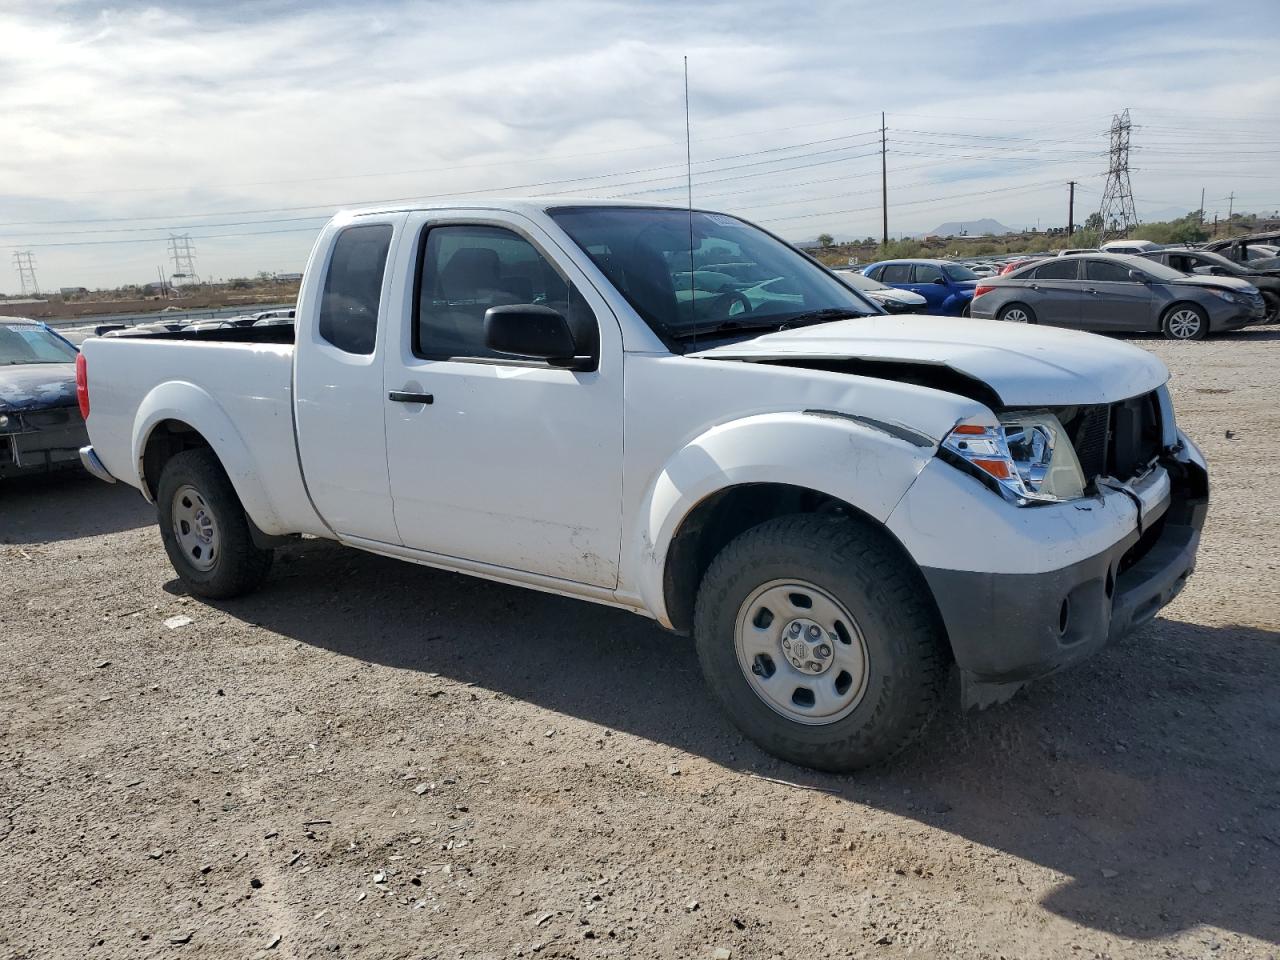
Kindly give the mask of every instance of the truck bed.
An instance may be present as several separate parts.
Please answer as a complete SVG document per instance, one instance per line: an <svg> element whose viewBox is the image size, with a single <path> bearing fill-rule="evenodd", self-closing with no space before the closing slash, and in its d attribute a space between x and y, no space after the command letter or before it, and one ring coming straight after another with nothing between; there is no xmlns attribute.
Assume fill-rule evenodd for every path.
<svg viewBox="0 0 1280 960"><path fill-rule="evenodd" d="M96 453L111 475L146 492L158 478L145 476L144 460L148 442L159 431L193 431L213 445L250 517L266 534L324 533L325 527L312 508L303 481L295 447L292 403L293 325L89 338L82 346L91 403L89 422Z"/></svg>

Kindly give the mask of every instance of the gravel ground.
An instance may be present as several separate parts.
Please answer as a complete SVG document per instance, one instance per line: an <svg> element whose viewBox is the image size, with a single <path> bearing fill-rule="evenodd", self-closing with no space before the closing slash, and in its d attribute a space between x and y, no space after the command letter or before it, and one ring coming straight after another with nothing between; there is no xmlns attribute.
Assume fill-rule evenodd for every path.
<svg viewBox="0 0 1280 960"><path fill-rule="evenodd" d="M283 550L267 588L251 598L211 605L185 597L166 560L148 508L132 491L81 478L0 488L0 854L0 957L726 957L1274 957L1280 950L1280 698L1280 526L1271 456L1280 427L1280 328L1265 328L1201 344L1139 341L1169 362L1181 425L1202 444L1213 468L1214 496L1197 576L1159 619L1097 657L982 714L945 713L924 742L890 768L843 778L779 764L741 739L708 702L691 645L625 613L412 566L311 540Z"/></svg>

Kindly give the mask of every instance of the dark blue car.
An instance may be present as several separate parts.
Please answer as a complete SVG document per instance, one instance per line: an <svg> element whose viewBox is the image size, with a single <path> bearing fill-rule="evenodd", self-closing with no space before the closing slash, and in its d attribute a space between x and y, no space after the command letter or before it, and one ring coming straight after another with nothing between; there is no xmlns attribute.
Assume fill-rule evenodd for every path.
<svg viewBox="0 0 1280 960"><path fill-rule="evenodd" d="M923 259L881 261L863 269L864 274L888 286L917 293L926 298L927 305L921 312L934 315L967 316L978 279L977 275L962 265L943 260Z"/></svg>

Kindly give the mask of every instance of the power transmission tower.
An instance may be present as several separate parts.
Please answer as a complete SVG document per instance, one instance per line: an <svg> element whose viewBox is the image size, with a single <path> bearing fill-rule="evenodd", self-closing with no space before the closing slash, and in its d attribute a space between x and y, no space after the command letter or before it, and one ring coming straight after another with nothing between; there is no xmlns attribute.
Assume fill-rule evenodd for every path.
<svg viewBox="0 0 1280 960"><path fill-rule="evenodd" d="M195 249L192 244L190 235L171 235L168 242L170 257L174 265L174 269L171 276L175 281L181 277L189 283L200 283L195 267Z"/></svg>
<svg viewBox="0 0 1280 960"><path fill-rule="evenodd" d="M1126 107L1122 114L1114 115L1110 133L1110 159L1107 183L1104 189L1100 208L1101 224L1099 243L1113 236L1123 236L1139 222L1134 203L1129 171L1129 157L1131 124L1129 111Z"/></svg>
<svg viewBox="0 0 1280 960"><path fill-rule="evenodd" d="M34 255L29 251L14 251L13 260L19 275L21 291L23 295L40 293L36 277Z"/></svg>

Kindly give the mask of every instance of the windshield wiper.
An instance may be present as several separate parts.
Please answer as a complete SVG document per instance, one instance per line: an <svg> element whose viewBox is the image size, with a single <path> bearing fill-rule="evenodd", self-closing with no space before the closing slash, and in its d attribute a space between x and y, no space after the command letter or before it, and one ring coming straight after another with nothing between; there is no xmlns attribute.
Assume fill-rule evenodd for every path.
<svg viewBox="0 0 1280 960"><path fill-rule="evenodd" d="M825 308L800 314L769 320L725 320L684 330L672 335L677 340L685 340L708 335L765 331L778 332L802 326L824 323L842 319L866 317L870 315L847 308Z"/></svg>

